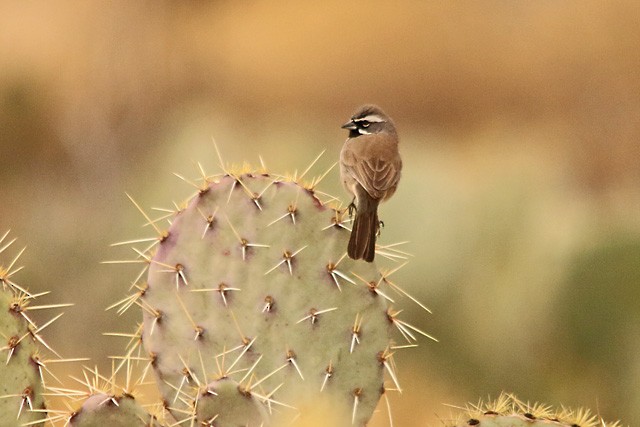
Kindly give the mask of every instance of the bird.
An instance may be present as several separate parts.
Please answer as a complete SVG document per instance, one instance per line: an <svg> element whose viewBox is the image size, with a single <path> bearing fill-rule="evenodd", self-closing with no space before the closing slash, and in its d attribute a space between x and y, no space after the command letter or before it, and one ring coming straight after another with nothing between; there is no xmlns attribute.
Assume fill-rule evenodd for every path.
<svg viewBox="0 0 640 427"><path fill-rule="evenodd" d="M401 176L402 162L399 151L399 138L393 121L379 106L371 104L366 104L357 109L349 121L340 127L349 131L348 137L343 145L340 156L340 170L341 180L345 188L353 197L348 209L351 216L355 212L347 252L348 256L355 260L362 259L368 262L373 262L375 255L375 242L381 225L377 212L379 203L388 199L395 193Z"/></svg>

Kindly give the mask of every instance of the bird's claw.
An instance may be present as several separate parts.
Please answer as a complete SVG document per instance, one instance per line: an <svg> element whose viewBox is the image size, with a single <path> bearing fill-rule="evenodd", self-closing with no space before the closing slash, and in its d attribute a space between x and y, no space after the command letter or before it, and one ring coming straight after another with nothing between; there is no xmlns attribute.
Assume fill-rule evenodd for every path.
<svg viewBox="0 0 640 427"><path fill-rule="evenodd" d="M356 212L357 212L357 208L354 202L351 202L348 206L347 208L349 217L352 217L355 211Z"/></svg>

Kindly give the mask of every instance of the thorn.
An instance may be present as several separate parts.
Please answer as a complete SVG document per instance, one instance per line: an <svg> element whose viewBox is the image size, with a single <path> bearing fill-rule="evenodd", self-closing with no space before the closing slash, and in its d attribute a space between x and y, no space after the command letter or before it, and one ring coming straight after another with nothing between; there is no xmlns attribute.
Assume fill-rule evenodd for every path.
<svg viewBox="0 0 640 427"><path fill-rule="evenodd" d="M159 270L159 272L171 273L175 274L176 285L176 289L179 289L180 282L181 278L184 285L188 285L188 281L184 272L184 266L178 262L175 266L171 266L154 260L155 264L167 267L167 269L163 270Z"/></svg>
<svg viewBox="0 0 640 427"><path fill-rule="evenodd" d="M261 155L258 155L261 166L261 171L263 174L267 173L268 170L263 159Z"/></svg>
<svg viewBox="0 0 640 427"><path fill-rule="evenodd" d="M397 390L402 394L402 390L399 384L394 368L395 365L393 361L393 354L388 348L378 354L378 361L382 364L389 374Z"/></svg>
<svg viewBox="0 0 640 427"><path fill-rule="evenodd" d="M235 229L230 221L228 217L226 217L228 223L233 233L237 239L240 243L242 252L242 257L244 262L246 259L246 254L247 248L254 247L259 247L268 248L271 246L257 243L251 243L246 239L241 237Z"/></svg>
<svg viewBox="0 0 640 427"><path fill-rule="evenodd" d="M290 217L293 224L295 225L296 223L296 215L297 209L295 205L294 204L290 204L287 209L287 213L284 214L273 221L271 223L267 224L267 227L272 225L281 220L287 217Z"/></svg>
<svg viewBox="0 0 640 427"><path fill-rule="evenodd" d="M235 365L239 362L244 355L250 348L253 344L257 338L258 337L254 337L251 341L247 343L243 343L243 346L241 346L243 349L239 356L236 359L230 366L227 370L231 371Z"/></svg>
<svg viewBox="0 0 640 427"><path fill-rule="evenodd" d="M413 335L411 331L416 332L436 342L439 342L436 338L432 336L412 325L397 318L401 311L394 312L390 307L387 311L387 317L399 330L408 342L411 343L412 340L417 342L417 338Z"/></svg>
<svg viewBox="0 0 640 427"><path fill-rule="evenodd" d="M359 313L356 316L354 324L352 328L352 336L350 349L350 353L353 353L354 348L356 344L360 344L360 342L359 337L361 332L362 318Z"/></svg>
<svg viewBox="0 0 640 427"><path fill-rule="evenodd" d="M260 384L261 384L268 379L288 366L289 366L289 362L287 361L288 362L278 368L275 369L260 379L253 385L253 389L254 389Z"/></svg>
<svg viewBox="0 0 640 427"><path fill-rule="evenodd" d="M190 323L195 332L194 340L197 340L203 337L204 332L204 328L196 324L195 320L191 317L190 313L179 294L177 290L175 296L178 302Z"/></svg>
<svg viewBox="0 0 640 427"><path fill-rule="evenodd" d="M219 378L223 378L227 376L226 371L225 373L224 367L226 352L226 346L227 345L223 346L223 351L222 353L215 356L214 359L216 366L218 370L218 376ZM222 358L222 362L219 361L220 356Z"/></svg>
<svg viewBox="0 0 640 427"><path fill-rule="evenodd" d="M229 203L232 195L235 188L238 183L238 182L237 178L233 177L234 180L231 186L227 200L227 204Z"/></svg>
<svg viewBox="0 0 640 427"><path fill-rule="evenodd" d="M292 275L293 274L292 269L292 264L291 262L294 257L308 246L309 245L304 246L293 253L288 252L290 251L285 250L283 253L283 259L277 264L265 273L266 276L268 274L277 268L281 265L286 262L287 263L290 275Z"/></svg>
<svg viewBox="0 0 640 427"><path fill-rule="evenodd" d="M214 138L212 136L212 142L214 146L219 162L219 165L224 174L228 174L228 170L225 167L224 162L216 142Z"/></svg>
<svg viewBox="0 0 640 427"><path fill-rule="evenodd" d="M0 253L1 253L13 244L17 239L18 238L14 238L1 248L0 249ZM2 237L0 237L0 244L1 244L10 232L8 229Z"/></svg>
<svg viewBox="0 0 640 427"><path fill-rule="evenodd" d="M313 191L315 188L337 164L337 162L334 162L322 175L313 179L311 184L310 185L307 189Z"/></svg>
<svg viewBox="0 0 640 427"><path fill-rule="evenodd" d="M202 371L202 373L203 383L208 381L208 376L207 371L202 357L202 353L199 348L198 350L198 354Z"/></svg>
<svg viewBox="0 0 640 427"><path fill-rule="evenodd" d="M261 360L263 356L262 353L246 373L244 377L239 381L238 380L238 384L243 383L246 378L250 376L250 375Z"/></svg>
<svg viewBox="0 0 640 427"><path fill-rule="evenodd" d="M323 150L311 163L297 179L295 179L293 180L298 182L301 181L306 174L315 164L322 156L325 152L327 150Z"/></svg>
<svg viewBox="0 0 640 427"><path fill-rule="evenodd" d="M209 182L208 176L200 162L196 162L196 164L203 180L203 185L208 186Z"/></svg>
<svg viewBox="0 0 640 427"><path fill-rule="evenodd" d="M257 196L258 199L262 198L262 197L267 190L273 185L274 185L275 181L270 181L265 187Z"/></svg>
<svg viewBox="0 0 640 427"><path fill-rule="evenodd" d="M203 239L206 234L207 231L212 230L215 222L215 217L218 210L217 206L213 213L209 215L205 215L200 209L201 208L197 207L197 210L206 222L201 238Z"/></svg>
<svg viewBox="0 0 640 427"><path fill-rule="evenodd" d="M315 324L319 315L325 313L333 311L338 309L338 307L334 307L329 309L321 310L319 311L313 308L309 309L309 314L298 321L296 322L297 324L302 322L308 319L311 319L311 324Z"/></svg>
<svg viewBox="0 0 640 427"><path fill-rule="evenodd" d="M132 286L137 288L139 292L136 292L128 296L106 308L105 311L111 310L116 307L119 307L117 311L118 315L122 315L131 307L136 304L137 301L145 295L147 288L145 283L144 287L139 286L134 283Z"/></svg>
<svg viewBox="0 0 640 427"><path fill-rule="evenodd" d="M324 201L320 201L318 198L322 206L325 206L332 203L338 203L340 202L338 198L336 197L316 189L312 190L317 199L318 194L319 195L323 196L328 198Z"/></svg>
<svg viewBox="0 0 640 427"><path fill-rule="evenodd" d="M160 230L157 226L144 211L140 206L132 197L132 196L127 193L125 193L126 195L129 199L143 216L154 229L156 232L158 236L158 240L161 242L165 240L168 236L168 234L166 231L164 232Z"/></svg>
<svg viewBox="0 0 640 427"><path fill-rule="evenodd" d="M296 354L292 351L294 350L288 350L286 354L287 359L286 360L292 365L293 365L296 370L300 376L303 381L304 379L303 375L296 361Z"/></svg>
<svg viewBox="0 0 640 427"><path fill-rule="evenodd" d="M265 304L262 311L263 313L267 312L271 312L272 309L274 305L274 298L269 295L268 294L265 298Z"/></svg>
<svg viewBox="0 0 640 427"><path fill-rule="evenodd" d="M63 357L58 353L46 343L42 337L38 334L53 323L65 313L61 313L56 316L38 328L34 331L32 331L32 336L44 346L53 353L59 358Z"/></svg>
<svg viewBox="0 0 640 427"><path fill-rule="evenodd" d="M397 261L399 259L405 260L412 255L406 252L400 251L394 247L408 242L405 241L387 245L376 245L376 253L384 257L393 261Z"/></svg>
<svg viewBox="0 0 640 427"><path fill-rule="evenodd" d="M390 276L397 271L403 267L407 264L407 261L396 268L390 271L385 272L381 272L382 278L380 278L394 290L402 295L406 296L408 298L428 313L431 315L432 311L414 297L407 292L399 286L390 280L389 281L389 276Z"/></svg>
<svg viewBox="0 0 640 427"><path fill-rule="evenodd" d="M281 384L273 391L267 396L264 396L255 392L256 391L252 391L252 395L260 399L264 403L265 401L269 405L273 403L274 404L295 410L299 410L298 409L294 407L278 401L272 399L268 396L274 395L273 394L283 385Z"/></svg>
<svg viewBox="0 0 640 427"><path fill-rule="evenodd" d="M347 223L351 221L350 217L345 219L345 211L341 211L337 209L334 209L334 214L331 219L331 223L323 228L321 229L324 231L333 228L341 228L348 231L352 231L343 224Z"/></svg>
<svg viewBox="0 0 640 427"><path fill-rule="evenodd" d="M271 403L274 402L275 404L275 401L271 400L271 396L273 396L284 384L285 383L281 383L268 394L267 393L266 397L258 396L262 401L267 403L269 414L272 415L273 413ZM262 422L260 427L264 427L264 423L263 425Z"/></svg>
<svg viewBox="0 0 640 427"><path fill-rule="evenodd" d="M324 389L328 380L332 377L334 370L332 365L332 361L330 361L325 371L325 374L324 378L320 391L322 392Z"/></svg>
<svg viewBox="0 0 640 427"><path fill-rule="evenodd" d="M385 389L385 392L383 393L385 400L385 402L389 419L389 427L393 427L393 419L392 414L391 407L388 396Z"/></svg>
<svg viewBox="0 0 640 427"><path fill-rule="evenodd" d="M379 289L379 286L383 279L382 276L377 283L374 281L368 281L363 278L352 271L351 274L352 274L366 285L371 293L377 295L381 296L386 299L392 303L396 302Z"/></svg>
<svg viewBox="0 0 640 427"><path fill-rule="evenodd" d="M230 308L229 312L233 321L237 331L242 341L245 345L252 343L253 341L246 337L242 331L236 317L234 313Z"/></svg>
<svg viewBox="0 0 640 427"><path fill-rule="evenodd" d="M18 413L16 419L19 419L21 415L23 409L26 405L28 407L30 411L33 411L32 399L33 397L33 389L30 387L26 387L28 388L25 388L21 396L21 401Z"/></svg>
<svg viewBox="0 0 640 427"><path fill-rule="evenodd" d="M72 303L63 303L59 304L54 304L35 306L27 306L23 308L25 311L38 310L44 309L59 308L74 306L76 304Z"/></svg>
<svg viewBox="0 0 640 427"><path fill-rule="evenodd" d="M2 283L3 287L8 286L11 288L16 289L28 297L32 297L32 294L28 292L17 284L11 280L11 277L23 269L25 267L19 267L12 271L12 269L15 264L26 249L25 246L14 258L6 269L0 266L0 283ZM1 253L12 244L16 239L13 239L0 250ZM8 233L8 230L3 237L3 240Z"/></svg>
<svg viewBox="0 0 640 427"><path fill-rule="evenodd" d="M202 425L205 427L215 427L214 421L218 418L220 414L217 414L207 420L202 421L201 424ZM213 393L216 395L217 395L217 393ZM210 391L208 390L207 390L208 392Z"/></svg>
<svg viewBox="0 0 640 427"><path fill-rule="evenodd" d="M232 288L227 286L223 283L220 283L217 290L219 292L225 306L225 307L229 305L228 304L226 297L226 293L230 291L239 291L242 289L238 288Z"/></svg>
<svg viewBox="0 0 640 427"><path fill-rule="evenodd" d="M23 253L26 249L26 247L23 247L14 258L6 269L8 271L10 271ZM22 269L24 267L19 267L18 269L11 273L7 273L10 275L14 274Z"/></svg>
<svg viewBox="0 0 640 427"><path fill-rule="evenodd" d="M346 255L346 252L335 265L330 262L326 267L328 272L332 278L337 288L341 291L341 287L337 277L339 277L354 285L357 284L345 274L338 270L337 269L338 264L343 260Z"/></svg>
<svg viewBox="0 0 640 427"><path fill-rule="evenodd" d="M172 404L176 404L175 403L180 397L180 395L184 395L186 397L190 397L190 395L183 391L182 392L182 388L184 381L184 376L182 381L181 379L181 384L177 387L167 381L164 381L164 383L176 391ZM190 377L194 379L195 381L195 379L194 375Z"/></svg>
<svg viewBox="0 0 640 427"><path fill-rule="evenodd" d="M399 350L412 348L416 348L419 346L416 344L407 344L405 345L394 345L390 347L393 350Z"/></svg>
<svg viewBox="0 0 640 427"><path fill-rule="evenodd" d="M147 311L150 315L154 317L151 327L150 326L149 336L152 336L154 331L157 324L161 322L163 315L161 311L152 308L147 306L147 304L143 302L144 303L137 303L143 310Z"/></svg>
<svg viewBox="0 0 640 427"><path fill-rule="evenodd" d="M259 200L263 192L273 184L271 183L264 189L262 193L258 194L253 192L242 180L239 176L234 176L237 184L238 182L241 186L245 191L245 192L251 199L260 211L262 211L263 210Z"/></svg>
<svg viewBox="0 0 640 427"><path fill-rule="evenodd" d="M352 415L352 425L354 424L360 397L362 394L362 389L360 388L356 388L353 392L354 397L354 401Z"/></svg>
<svg viewBox="0 0 640 427"><path fill-rule="evenodd" d="M0 348L0 351L6 350L10 350L9 351L7 356L6 365L8 365L14 352L16 347L17 347L20 342L20 339L16 336L12 336L12 337L8 339L7 345L4 347Z"/></svg>

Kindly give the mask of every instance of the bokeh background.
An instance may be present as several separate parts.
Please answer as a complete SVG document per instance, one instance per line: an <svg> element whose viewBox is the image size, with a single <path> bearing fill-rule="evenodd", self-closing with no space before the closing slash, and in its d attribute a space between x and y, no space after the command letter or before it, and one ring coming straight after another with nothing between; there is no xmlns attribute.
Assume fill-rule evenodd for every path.
<svg viewBox="0 0 640 427"><path fill-rule="evenodd" d="M109 244L151 234L140 226L144 221L124 195L126 190L144 206L166 206L187 196L192 190L170 173L198 177L194 162L200 161L209 172L218 171L213 137L228 162L258 162L258 153L274 172L301 170L322 150L327 150L313 171L319 175L337 159L345 134L339 127L360 103L379 102L396 121L402 140L403 178L396 196L380 210L385 223L382 242L410 241L402 246L415 257L394 277L434 311L430 316L407 303L406 317L441 340L398 355L399 373L405 392L391 397L397 426L437 425L451 413L445 403L458 405L507 390L526 400L593 408L606 419L619 419L632 426L640 417L640 1L372 1L364 2L180 1L0 1L0 6L0 232L9 229L26 249L16 281L35 291L53 291L43 301L76 303L44 335L66 357L85 356L109 370L104 354L118 354L123 340L101 336L104 331L126 331L135 314L118 317L104 308L124 296L137 269L99 263L133 255ZM320 188L348 200L333 169ZM374 426L386 426L385 415L378 416Z"/></svg>

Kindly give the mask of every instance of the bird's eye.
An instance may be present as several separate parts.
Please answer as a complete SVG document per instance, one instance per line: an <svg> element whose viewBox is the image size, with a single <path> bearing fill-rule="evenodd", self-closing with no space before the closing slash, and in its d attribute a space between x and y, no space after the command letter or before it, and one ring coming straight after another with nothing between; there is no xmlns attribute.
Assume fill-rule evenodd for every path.
<svg viewBox="0 0 640 427"><path fill-rule="evenodd" d="M370 126L370 122L366 121L362 121L361 124L362 127L365 128L366 128Z"/></svg>

